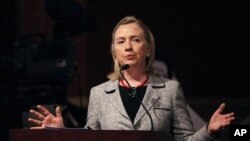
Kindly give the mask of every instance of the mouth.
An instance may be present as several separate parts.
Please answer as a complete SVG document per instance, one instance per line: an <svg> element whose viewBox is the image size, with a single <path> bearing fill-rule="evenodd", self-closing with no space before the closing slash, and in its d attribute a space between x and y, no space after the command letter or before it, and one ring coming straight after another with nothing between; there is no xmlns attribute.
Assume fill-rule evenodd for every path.
<svg viewBox="0 0 250 141"><path fill-rule="evenodd" d="M129 60L131 60L135 58L135 55L126 55L125 58Z"/></svg>

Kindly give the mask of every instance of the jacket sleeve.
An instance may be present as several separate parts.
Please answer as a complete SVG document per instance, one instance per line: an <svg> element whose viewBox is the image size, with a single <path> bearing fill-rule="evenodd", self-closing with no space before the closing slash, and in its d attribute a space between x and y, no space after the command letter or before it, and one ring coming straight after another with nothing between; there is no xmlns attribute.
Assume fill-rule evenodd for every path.
<svg viewBox="0 0 250 141"><path fill-rule="evenodd" d="M180 82L176 82L175 88L173 91L172 95L173 113L173 120L172 124L173 130L173 134L176 141L210 141L215 140L209 134L206 128L206 125L196 132L195 131L193 127L193 123L192 123L190 115L187 109L187 104L183 94L183 91L179 83Z"/></svg>
<svg viewBox="0 0 250 141"><path fill-rule="evenodd" d="M86 122L86 124L84 128L89 129L95 130L99 130L100 129L100 125L98 119L98 107L100 104L97 98L96 97L97 93L95 93L95 88L92 88L90 92L89 102L88 107L88 112Z"/></svg>

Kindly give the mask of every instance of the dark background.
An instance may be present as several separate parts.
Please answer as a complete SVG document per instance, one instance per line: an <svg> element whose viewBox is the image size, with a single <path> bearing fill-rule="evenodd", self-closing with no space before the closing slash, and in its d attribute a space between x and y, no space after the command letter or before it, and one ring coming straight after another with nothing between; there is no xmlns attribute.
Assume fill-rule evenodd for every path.
<svg viewBox="0 0 250 141"><path fill-rule="evenodd" d="M88 34L88 45L87 50L89 59L88 64L88 68L95 68L99 71L88 71L88 87L98 84L106 80L106 75L111 69L110 41L113 27L120 19L127 15L134 15L142 19L151 29L155 36L156 42L156 59L164 61L170 69L174 71L178 80L181 82L186 97L191 106L200 114L202 118L208 121L212 113L218 106L221 102L226 102L227 106L226 110L235 112L238 116L236 120L239 124L249 115L249 75L249 70L248 66L249 62L248 50L249 42L249 22L246 17L249 13L245 3L241 2L231 1L224 2L212 1L207 2L205 1L177 1L177 2L157 0L156 1L150 0L145 1L141 0L117 1L113 0L108 3L104 1L88 1L89 9L98 21L98 25L95 31Z"/></svg>
<svg viewBox="0 0 250 141"><path fill-rule="evenodd" d="M243 123L249 115L249 103L250 99L249 94L249 57L248 53L250 28L249 27L250 23L248 19L249 10L246 3L233 1L217 2L219 1L180 1L176 2L159 0L129 0L123 1L111 0L107 1L97 0L76 0L76 2L87 11L77 11L89 13L92 18L87 18L82 22L87 23L86 29L79 30L80 34L74 31L73 35L67 38L74 39L76 46L77 65L79 69L78 80L72 84L77 85L80 83L80 87L69 86L65 99L73 95L77 97L79 92L83 96L88 97L90 88L107 80L106 75L112 70L112 58L110 52L110 46L112 30L116 23L122 18L127 15L133 15L143 20L150 28L155 36L156 42L156 59L160 60L165 62L171 70L175 72L176 77L181 83L187 100L194 110L207 122L214 110L223 102L227 103L226 111L234 111L237 117L235 123ZM14 44L19 37L26 34L41 32L45 34L47 38L51 38L52 23L55 23L55 19L43 11L34 16L32 9L44 8L44 0L39 0L38 2L26 0L21 2L18 0L1 0L0 8L1 12L1 17L0 28L1 26L0 51L1 59L10 57L14 50ZM21 118L22 108L16 99L16 91L0 90L1 106L1 128L6 135L9 128L22 128ZM12 84L16 79L13 68L8 66L6 63L1 63L0 78L1 85ZM31 19L38 21L40 26L33 26L38 24ZM67 14L67 8L63 14ZM81 116L80 120L85 120ZM40 2L43 6L39 7ZM44 18L45 15L50 18Z"/></svg>

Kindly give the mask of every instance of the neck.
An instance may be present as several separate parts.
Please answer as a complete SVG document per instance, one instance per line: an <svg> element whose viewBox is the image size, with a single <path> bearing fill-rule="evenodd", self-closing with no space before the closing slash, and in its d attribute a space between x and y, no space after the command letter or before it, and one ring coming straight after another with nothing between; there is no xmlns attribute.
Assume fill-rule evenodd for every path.
<svg viewBox="0 0 250 141"><path fill-rule="evenodd" d="M130 84L133 87L137 87L142 85L143 84L147 84L144 82L148 80L148 76L145 72L141 71L136 71L126 70L128 71L124 71L124 76ZM125 85L126 88L127 84L125 83L120 83L123 87ZM122 81L124 81L123 79Z"/></svg>

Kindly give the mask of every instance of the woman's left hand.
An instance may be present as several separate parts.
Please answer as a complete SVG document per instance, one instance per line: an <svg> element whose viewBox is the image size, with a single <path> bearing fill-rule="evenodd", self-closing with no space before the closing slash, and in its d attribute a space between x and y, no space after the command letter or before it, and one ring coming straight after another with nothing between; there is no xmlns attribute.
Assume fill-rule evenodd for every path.
<svg viewBox="0 0 250 141"><path fill-rule="evenodd" d="M225 114L222 114L222 112L224 109L226 105L225 103L222 103L216 111L215 111L210 119L208 126L208 131L210 134L213 133L217 132L222 129L223 129L227 126L231 124L231 122L235 119L234 114L233 112Z"/></svg>

